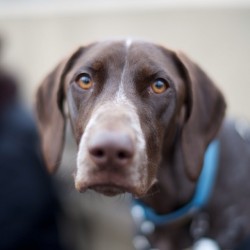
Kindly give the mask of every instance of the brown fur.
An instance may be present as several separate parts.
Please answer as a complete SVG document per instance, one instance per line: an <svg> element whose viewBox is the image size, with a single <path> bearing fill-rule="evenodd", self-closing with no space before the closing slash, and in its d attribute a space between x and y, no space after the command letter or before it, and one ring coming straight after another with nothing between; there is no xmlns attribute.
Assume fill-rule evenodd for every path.
<svg viewBox="0 0 250 250"><path fill-rule="evenodd" d="M127 170L132 167L128 164L125 169L114 168L116 172L102 169L102 175L97 168L91 176L96 183L109 176L122 180L121 189L131 192L136 191L146 203L153 207L158 213L167 213L186 203L193 194L195 183L200 173L203 161L204 154L208 144L215 138L221 127L226 106L223 95L202 69L183 54L149 43L134 41L128 49L122 40L97 43L81 48L58 66L44 81L39 88L37 96L37 106L38 122L41 134L43 151L49 171L53 172L59 164L63 143L65 118L62 104L65 99L69 107L71 124L78 145L93 112L96 108L114 97L119 87L122 73L124 77L125 95L136 108L140 120L140 124L146 140L146 147L145 154L148 158L147 171L147 187L140 192L135 188L130 190L130 180ZM190 222L185 224L175 224L165 227L157 228L156 232L151 238L155 246L162 250L169 249L180 249L188 246L191 242L189 231ZM216 190L215 195L208 207L211 218L211 228L209 235L218 240L222 247L228 247L229 241L222 235L226 230L227 224L221 219L217 204L223 214L223 201L214 202L219 198ZM84 91L76 85L74 76L82 72L89 72L95 84L91 91ZM163 78L167 80L170 86L167 91L158 95L149 90L150 83L158 78ZM228 206L237 200L226 200L224 205ZM156 187L157 193L151 196L149 195ZM155 178L159 181L155 188ZM234 243L230 243L231 248Z"/></svg>

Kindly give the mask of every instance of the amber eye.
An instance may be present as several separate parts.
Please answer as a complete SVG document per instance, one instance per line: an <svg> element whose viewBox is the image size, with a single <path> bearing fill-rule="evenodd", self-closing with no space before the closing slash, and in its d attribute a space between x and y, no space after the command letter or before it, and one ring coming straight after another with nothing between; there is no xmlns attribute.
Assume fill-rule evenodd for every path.
<svg viewBox="0 0 250 250"><path fill-rule="evenodd" d="M81 87L81 88L86 90L91 88L93 86L93 82L90 76L89 75L84 73L84 74L79 75L76 79L77 84Z"/></svg>
<svg viewBox="0 0 250 250"><path fill-rule="evenodd" d="M163 93L164 92L168 89L169 85L167 82L161 79L157 79L156 81L151 84L151 87L154 93L159 94Z"/></svg>

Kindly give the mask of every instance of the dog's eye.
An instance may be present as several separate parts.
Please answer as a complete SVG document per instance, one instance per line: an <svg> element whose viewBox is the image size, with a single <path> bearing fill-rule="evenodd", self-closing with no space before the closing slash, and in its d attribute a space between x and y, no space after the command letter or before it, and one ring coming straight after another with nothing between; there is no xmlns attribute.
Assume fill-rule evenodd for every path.
<svg viewBox="0 0 250 250"><path fill-rule="evenodd" d="M168 89L169 85L167 82L161 79L157 79L156 81L151 84L151 89L152 89L154 93L159 94L160 94L164 92Z"/></svg>
<svg viewBox="0 0 250 250"><path fill-rule="evenodd" d="M85 74L80 74L76 79L77 84L81 87L81 88L86 90L91 88L93 86L93 82L91 78L88 74L84 73Z"/></svg>

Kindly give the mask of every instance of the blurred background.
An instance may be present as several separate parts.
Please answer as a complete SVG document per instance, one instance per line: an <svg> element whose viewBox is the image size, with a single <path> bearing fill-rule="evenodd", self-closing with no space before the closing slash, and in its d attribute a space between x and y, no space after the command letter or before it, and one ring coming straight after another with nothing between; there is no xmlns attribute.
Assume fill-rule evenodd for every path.
<svg viewBox="0 0 250 250"><path fill-rule="evenodd" d="M132 37L145 39L176 49L184 51L192 58L201 65L206 72L212 77L225 94L228 105L228 114L239 117L250 119L250 61L250 0L189 0L128 0L124 1L86 0L21 0L0 0L0 35L1 47L0 58L1 64L17 81L20 98L24 107L31 112L36 88L45 75L65 56L77 47L100 39ZM126 250L131 249L132 223L129 216L128 197L121 197L112 199L91 193L79 194L74 190L72 172L75 165L76 149L69 129L61 168L53 178L52 182L58 193L61 206L61 213L59 223L59 233L62 241L69 249L90 250Z"/></svg>

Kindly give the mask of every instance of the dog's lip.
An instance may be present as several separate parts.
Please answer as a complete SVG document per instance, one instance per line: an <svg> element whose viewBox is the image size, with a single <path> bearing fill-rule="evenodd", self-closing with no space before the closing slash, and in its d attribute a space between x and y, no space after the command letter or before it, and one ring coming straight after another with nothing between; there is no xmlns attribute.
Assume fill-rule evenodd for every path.
<svg viewBox="0 0 250 250"><path fill-rule="evenodd" d="M88 190L93 190L99 193L101 193L108 196L113 196L124 193L128 193L132 195L134 197L140 197L144 195L145 194L145 190L143 189L127 175L123 175L115 173L111 173L106 171L104 172L94 172L90 174L89 174L88 178L80 178L76 176L75 179L75 187L79 192L83 193Z"/></svg>
<svg viewBox="0 0 250 250"><path fill-rule="evenodd" d="M113 196L118 195L124 193L128 191L126 187L120 186L113 184L96 184L88 187L88 189L91 189L99 193L101 193L107 196Z"/></svg>
<svg viewBox="0 0 250 250"><path fill-rule="evenodd" d="M84 185L76 185L76 189L80 192L82 193L86 191L87 190L93 190L99 193L103 194L107 196L113 196L125 193L127 192L128 193L134 194L136 193L133 187L128 186L127 184L123 183L120 182L119 184L112 182L108 181L106 182L98 181L94 181Z"/></svg>

